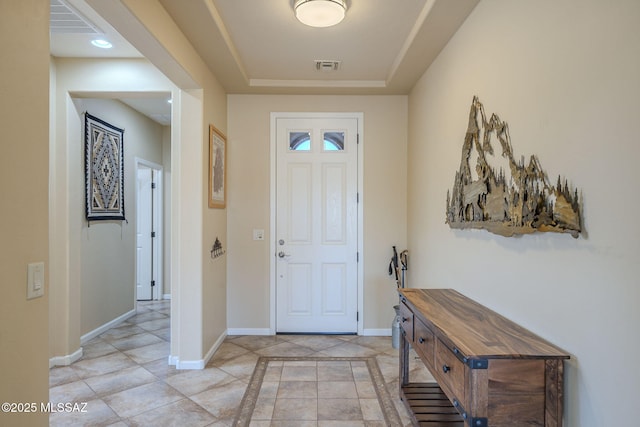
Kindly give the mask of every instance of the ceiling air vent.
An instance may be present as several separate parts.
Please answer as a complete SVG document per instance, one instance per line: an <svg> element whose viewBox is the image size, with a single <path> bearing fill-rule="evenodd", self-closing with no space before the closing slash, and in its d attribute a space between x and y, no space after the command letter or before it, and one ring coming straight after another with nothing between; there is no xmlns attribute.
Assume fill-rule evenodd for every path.
<svg viewBox="0 0 640 427"><path fill-rule="evenodd" d="M91 34L100 34L101 32L96 26L66 3L64 0L50 0L50 33L57 33Z"/></svg>
<svg viewBox="0 0 640 427"><path fill-rule="evenodd" d="M330 72L339 70L339 69L341 65L341 61L331 60L314 60L315 68L317 71Z"/></svg>

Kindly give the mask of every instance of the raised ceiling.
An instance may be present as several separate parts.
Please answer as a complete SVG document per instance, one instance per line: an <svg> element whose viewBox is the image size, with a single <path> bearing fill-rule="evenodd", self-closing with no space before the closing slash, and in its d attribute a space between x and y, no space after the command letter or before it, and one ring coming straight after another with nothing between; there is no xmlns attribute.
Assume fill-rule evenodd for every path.
<svg viewBox="0 0 640 427"><path fill-rule="evenodd" d="M347 0L348 9L344 20L336 26L325 28L311 28L297 21L293 11L293 0L158 0L191 43L228 94L250 94L273 93L304 94L407 94L480 0ZM108 22L92 9L86 0L51 0L52 10L51 53L56 57L140 57L135 40L126 41L114 28L122 28L123 22ZM94 31L54 31L54 10L66 5L85 20ZM89 47L88 42L96 33L105 35L115 46L107 51ZM319 61L335 61L340 64L335 71L318 70L315 63Z"/></svg>
<svg viewBox="0 0 640 427"><path fill-rule="evenodd" d="M338 25L326 28L311 28L297 21L293 11L293 0L159 0L225 88L228 93L364 93L407 94L475 6L479 0L349 0L345 19ZM340 61L338 71L318 71L315 66L315 60Z"/></svg>

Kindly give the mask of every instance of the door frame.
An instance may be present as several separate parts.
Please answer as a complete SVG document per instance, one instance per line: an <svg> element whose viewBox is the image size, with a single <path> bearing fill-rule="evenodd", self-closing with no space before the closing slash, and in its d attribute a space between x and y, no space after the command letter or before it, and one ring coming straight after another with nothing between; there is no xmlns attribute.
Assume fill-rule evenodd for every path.
<svg viewBox="0 0 640 427"><path fill-rule="evenodd" d="M134 235L137 236L138 223L137 218L137 211L139 202L139 198L137 182L138 171L140 167L152 169L157 175L153 178L156 184L152 207L153 217L153 227L156 232L156 239L153 243L152 258L152 281L154 276L156 277L156 292L152 292L152 301L157 300L162 300L164 295L163 290L163 259L164 247L163 236L164 232L163 223L163 212L164 208L163 189L163 166L141 158L135 157L135 171L136 183L135 187L136 215ZM137 251L133 250L136 257L134 261L135 268L134 287L134 301L137 305L137 288L136 284L137 280Z"/></svg>
<svg viewBox="0 0 640 427"><path fill-rule="evenodd" d="M357 208L357 249L359 256L357 264L357 309L359 314L357 322L357 335L363 335L364 329L364 302L363 223L363 170L364 158L363 151L364 143L363 126L364 112L338 112L334 113L320 112L271 112L270 117L270 219L269 232L270 240L269 244L270 272L269 276L270 286L270 320L269 333L274 336L276 332L276 255L277 251L276 232L276 178L277 136L276 127L277 119L285 119L289 118L296 119L308 118L313 119L318 118L329 119L334 118L353 119L357 121L358 136L357 153L357 190L359 197Z"/></svg>

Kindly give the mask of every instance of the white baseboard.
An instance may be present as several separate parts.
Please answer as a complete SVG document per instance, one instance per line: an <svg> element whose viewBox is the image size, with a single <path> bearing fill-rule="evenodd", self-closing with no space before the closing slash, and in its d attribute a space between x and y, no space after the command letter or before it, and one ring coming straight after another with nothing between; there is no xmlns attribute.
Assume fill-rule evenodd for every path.
<svg viewBox="0 0 640 427"><path fill-rule="evenodd" d="M167 300L171 300L171 294L163 294L162 299Z"/></svg>
<svg viewBox="0 0 640 427"><path fill-rule="evenodd" d="M85 344L92 339L112 328L118 325L136 314L135 307L134 309L120 316L105 324L82 336L81 337L81 345Z"/></svg>
<svg viewBox="0 0 640 427"><path fill-rule="evenodd" d="M176 366L175 367L180 370L200 370L204 368L224 341L227 335L226 332L223 332L214 343L205 355L203 359L197 360L191 360L181 361L178 357L174 356L169 356L168 364Z"/></svg>
<svg viewBox="0 0 640 427"><path fill-rule="evenodd" d="M83 353L83 348L81 347L70 355L53 357L49 359L49 369L50 369L56 366L68 366L82 357Z"/></svg>
<svg viewBox="0 0 640 427"><path fill-rule="evenodd" d="M391 328L382 328L380 329L364 329L362 335L365 336L392 336L392 332Z"/></svg>
<svg viewBox="0 0 640 427"><path fill-rule="evenodd" d="M268 328L230 328L226 330L228 336L239 335L262 335L266 336L271 335L275 335L275 332Z"/></svg>

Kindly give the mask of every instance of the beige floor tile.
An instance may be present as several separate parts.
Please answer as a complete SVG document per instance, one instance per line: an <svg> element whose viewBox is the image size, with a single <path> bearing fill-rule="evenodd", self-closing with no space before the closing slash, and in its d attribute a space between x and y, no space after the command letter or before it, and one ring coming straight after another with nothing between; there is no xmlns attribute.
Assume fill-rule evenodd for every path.
<svg viewBox="0 0 640 427"><path fill-rule="evenodd" d="M281 381L277 390L277 399L286 398L319 398L318 382L314 381Z"/></svg>
<svg viewBox="0 0 640 427"><path fill-rule="evenodd" d="M184 371L176 369L175 366L169 365L167 357L142 364L140 365L153 374L157 377L161 379L165 379L173 375L179 374L184 372Z"/></svg>
<svg viewBox="0 0 640 427"><path fill-rule="evenodd" d="M370 427L365 421L350 421L328 420L319 420L318 423L318 427Z"/></svg>
<svg viewBox="0 0 640 427"><path fill-rule="evenodd" d="M374 356L378 353L374 350L370 348L358 345L350 341L327 349L320 352L320 354L327 356L334 357L369 357Z"/></svg>
<svg viewBox="0 0 640 427"><path fill-rule="evenodd" d="M84 360L99 357L117 352L119 350L109 343L100 339L95 339L82 346L83 352L82 359Z"/></svg>
<svg viewBox="0 0 640 427"><path fill-rule="evenodd" d="M182 373L168 377L165 382L187 396L191 396L213 388L218 387L236 381L236 378L215 367L199 370L195 370L183 371Z"/></svg>
<svg viewBox="0 0 640 427"><path fill-rule="evenodd" d="M166 328L150 331L150 333L151 333L166 341L170 342L171 335L170 326Z"/></svg>
<svg viewBox="0 0 640 427"><path fill-rule="evenodd" d="M317 366L284 366L282 372L281 381L317 381Z"/></svg>
<svg viewBox="0 0 640 427"><path fill-rule="evenodd" d="M80 380L80 378L75 370L70 366L63 366L52 368L49 372L49 388L64 384Z"/></svg>
<svg viewBox="0 0 640 427"><path fill-rule="evenodd" d="M235 358L227 360L217 360L209 363L208 366L216 367L224 371L237 378L249 379L252 375L259 357L259 356L254 353L246 353Z"/></svg>
<svg viewBox="0 0 640 427"><path fill-rule="evenodd" d="M49 401L54 404L61 403L75 403L86 402L98 398L94 392L84 381L80 380L51 388L49 394Z"/></svg>
<svg viewBox="0 0 640 427"><path fill-rule="evenodd" d="M247 384L237 379L236 381L211 389L189 397L217 418L223 420L229 419L233 420L235 414L244 394Z"/></svg>
<svg viewBox="0 0 640 427"><path fill-rule="evenodd" d="M280 420L272 420L270 426L273 427L317 427L318 425L317 421L304 421L298 420L294 421Z"/></svg>
<svg viewBox="0 0 640 427"><path fill-rule="evenodd" d="M363 416L359 400L357 399L318 399L317 404L318 420L329 420L352 421L363 421Z"/></svg>
<svg viewBox="0 0 640 427"><path fill-rule="evenodd" d="M134 324L138 324L154 320L161 319L168 319L168 316L162 313L160 313L155 310L148 310L148 311L137 315L127 320L127 323Z"/></svg>
<svg viewBox="0 0 640 427"><path fill-rule="evenodd" d="M142 364L155 360L163 359L166 360L169 353L170 345L168 342L162 341L161 342L154 344L141 347L123 352L135 362L135 363Z"/></svg>
<svg viewBox="0 0 640 427"><path fill-rule="evenodd" d="M272 418L276 400L275 398L259 398L256 402L251 421L262 421L266 420L271 421Z"/></svg>
<svg viewBox="0 0 640 427"><path fill-rule="evenodd" d="M136 366L130 368L106 374L85 379L88 386L99 396L103 396L116 393L124 390L157 381L156 377L144 368Z"/></svg>
<svg viewBox="0 0 640 427"><path fill-rule="evenodd" d="M280 383L279 381L274 382L270 381L263 381L260 390L259 394L259 398L276 398L278 391Z"/></svg>
<svg viewBox="0 0 640 427"><path fill-rule="evenodd" d="M112 328L100 335L100 339L109 342L118 339L137 334L147 332L136 325L132 324L125 323L118 327Z"/></svg>
<svg viewBox="0 0 640 427"><path fill-rule="evenodd" d="M318 399L276 399L273 415L273 420L304 421L316 421L318 413Z"/></svg>
<svg viewBox="0 0 640 427"><path fill-rule="evenodd" d="M317 383L318 393L318 398L322 399L333 398L338 398L357 399L358 397L355 382L351 381L323 381Z"/></svg>
<svg viewBox="0 0 640 427"><path fill-rule="evenodd" d="M350 361L318 361L318 381L353 381L352 367Z"/></svg>
<svg viewBox="0 0 640 427"><path fill-rule="evenodd" d="M250 353L248 350L231 342L224 341L220 346L212 358L211 363L215 365L222 362L234 359L244 354Z"/></svg>
<svg viewBox="0 0 640 427"><path fill-rule="evenodd" d="M345 341L341 339L330 336L316 335L307 336L303 335L301 336L293 336L290 342L312 349L316 351L321 351L344 343Z"/></svg>
<svg viewBox="0 0 640 427"><path fill-rule="evenodd" d="M67 426L71 427L86 426L105 426L114 425L119 422L120 418L106 403L99 399L95 399L87 402L86 408L86 412L63 412L51 413L49 416L49 426L54 427L60 427Z"/></svg>
<svg viewBox="0 0 640 427"><path fill-rule="evenodd" d="M270 362L267 367L265 371L265 375L264 376L263 381L273 381L277 382L281 381L282 375L283 367L282 363L278 364L274 364L273 362Z"/></svg>
<svg viewBox="0 0 640 427"><path fill-rule="evenodd" d="M279 344L287 341L280 335L274 335L272 336L242 336L230 337L228 341L234 344L242 347L250 351L254 351Z"/></svg>
<svg viewBox="0 0 640 427"><path fill-rule="evenodd" d="M354 380L359 381L371 381L371 375L368 368L367 364L364 362L352 362L352 373ZM397 369L397 364L396 367Z"/></svg>
<svg viewBox="0 0 640 427"><path fill-rule="evenodd" d="M170 328L170 319L167 317L165 317L160 319L147 321L147 322L138 323L137 326L147 331L154 331L162 329Z"/></svg>
<svg viewBox="0 0 640 427"><path fill-rule="evenodd" d="M268 357L282 356L297 357L308 356L315 352L314 350L289 342L283 342L276 345L261 349L256 351L256 353L262 356L270 356Z"/></svg>
<svg viewBox="0 0 640 427"><path fill-rule="evenodd" d="M146 427L150 426L157 427L203 427L209 425L216 420L211 414L189 399L183 399L178 401L146 412L128 419L127 423L132 427Z"/></svg>
<svg viewBox="0 0 640 427"><path fill-rule="evenodd" d="M392 355L393 354L398 355L398 349L394 349L392 346L392 341L391 337L381 336L359 336L350 342L360 345L376 350L376 352L381 353L386 353L390 351Z"/></svg>
<svg viewBox="0 0 640 427"><path fill-rule="evenodd" d="M356 388L357 392L359 398L377 398L377 394L372 381L355 381Z"/></svg>
<svg viewBox="0 0 640 427"><path fill-rule="evenodd" d="M364 420L379 421L384 421L384 415L380 406L379 402L377 398L371 398L369 399L360 399L360 405L362 412Z"/></svg>
<svg viewBox="0 0 640 427"><path fill-rule="evenodd" d="M71 365L80 378L85 378L108 373L134 366L136 363L124 354L119 352L92 359L81 360Z"/></svg>
<svg viewBox="0 0 640 427"><path fill-rule="evenodd" d="M146 411L160 407L184 398L185 397L176 390L163 382L156 382L136 387L117 393L103 397L103 399L120 417L127 418L135 416Z"/></svg>
<svg viewBox="0 0 640 427"><path fill-rule="evenodd" d="M159 343L164 341L155 335L145 332L143 333L137 334L122 338L111 341L110 344L119 350L124 352L125 351L149 345Z"/></svg>

